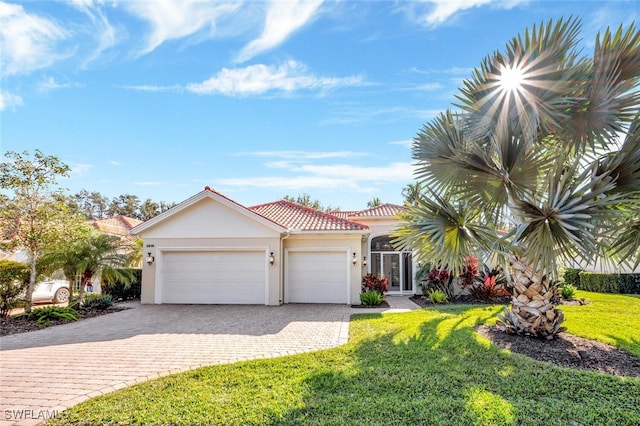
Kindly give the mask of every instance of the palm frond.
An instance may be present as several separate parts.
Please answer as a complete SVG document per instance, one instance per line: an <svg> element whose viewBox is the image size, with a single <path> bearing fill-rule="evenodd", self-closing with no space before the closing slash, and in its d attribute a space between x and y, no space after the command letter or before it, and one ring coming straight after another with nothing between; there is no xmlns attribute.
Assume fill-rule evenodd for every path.
<svg viewBox="0 0 640 426"><path fill-rule="evenodd" d="M598 251L598 247L601 242L599 229L615 218L616 214L610 207L621 200L621 194L610 193L615 184L609 174L593 175L593 171L588 169L579 174L579 159L568 168L559 163L554 173L549 174L547 181L547 192L544 198L516 200L514 207L522 223L517 227L515 240L523 245L528 257L534 263L534 269L541 267L547 269L542 272L554 276L558 266L558 258L570 261L579 258L588 263Z"/></svg>
<svg viewBox="0 0 640 426"><path fill-rule="evenodd" d="M484 59L479 70L475 70L472 78L466 81L457 98L461 103L457 105L476 119L476 131L483 134L490 130L504 128L507 123L521 133L526 140L536 140L539 133L553 133L552 129L557 129L566 118L563 108L558 108L559 104L571 103L572 99L566 95L575 87L575 76L579 74L582 67L574 50L581 25L578 18L560 19L554 26L552 21L525 31L525 35L514 37L507 46L504 53L496 52ZM512 90L505 88L503 80L505 74L511 72L521 75L518 87Z"/></svg>
<svg viewBox="0 0 640 426"><path fill-rule="evenodd" d="M568 118L559 131L580 150L589 145L593 151L598 147L608 148L617 138L617 134L625 131L625 124L632 120L637 113L637 108L640 96L637 86L637 79L640 74L640 33L632 24L625 32L621 25L614 34L608 28L603 35L597 34L592 65L584 70L576 96L580 100L569 107Z"/></svg>
<svg viewBox="0 0 640 426"><path fill-rule="evenodd" d="M633 271L640 266L640 213L640 202L634 208L635 218L631 212L627 220L616 230L614 239L609 247L608 254L619 262L617 264L630 266Z"/></svg>
<svg viewBox="0 0 640 426"><path fill-rule="evenodd" d="M615 186L614 191L636 193L640 192L640 116L636 116L634 120L632 121L624 141L619 151L609 154L598 160L598 172L601 173L609 172L615 180Z"/></svg>
<svg viewBox="0 0 640 426"><path fill-rule="evenodd" d="M394 232L392 242L399 250L410 250L414 252L417 258L440 267L446 267L454 273L460 273L466 262L465 256L480 250L487 251L499 238L495 230L478 223L479 210L464 204L453 204L447 199L431 191L429 195L425 197L416 205L411 207L401 215L402 223Z"/></svg>

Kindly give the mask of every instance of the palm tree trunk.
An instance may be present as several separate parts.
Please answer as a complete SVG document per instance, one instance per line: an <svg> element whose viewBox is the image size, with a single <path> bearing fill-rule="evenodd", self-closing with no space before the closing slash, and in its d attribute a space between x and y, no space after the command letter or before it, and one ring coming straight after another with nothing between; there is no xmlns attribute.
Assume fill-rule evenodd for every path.
<svg viewBox="0 0 640 426"><path fill-rule="evenodd" d="M526 335L552 339L559 333L567 329L560 326L564 320L563 312L555 307L555 302L558 298L557 288L550 283L548 279L539 272L534 272L529 264L521 259L515 258L511 262L511 267L513 271L512 280L513 287L510 307L505 307L503 314L498 316L497 326L502 330L512 334Z"/></svg>

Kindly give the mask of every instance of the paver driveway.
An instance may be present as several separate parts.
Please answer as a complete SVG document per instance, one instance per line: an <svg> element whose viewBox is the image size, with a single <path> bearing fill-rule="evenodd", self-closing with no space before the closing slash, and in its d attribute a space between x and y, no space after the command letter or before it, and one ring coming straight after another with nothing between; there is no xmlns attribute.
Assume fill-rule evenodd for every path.
<svg viewBox="0 0 640 426"><path fill-rule="evenodd" d="M65 409L91 398L150 379L203 366L306 352L338 346L347 341L349 318L352 313L383 310L362 310L340 305L285 305L276 307L258 306L200 305L146 305L132 304L128 310L28 333L0 337L0 424L35 424ZM418 307L404 298L390 298L391 309L409 309Z"/></svg>

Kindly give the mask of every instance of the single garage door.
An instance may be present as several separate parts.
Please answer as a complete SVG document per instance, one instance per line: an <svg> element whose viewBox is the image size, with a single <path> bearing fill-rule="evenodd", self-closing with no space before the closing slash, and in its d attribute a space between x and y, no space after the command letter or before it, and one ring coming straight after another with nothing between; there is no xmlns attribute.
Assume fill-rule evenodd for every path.
<svg viewBox="0 0 640 426"><path fill-rule="evenodd" d="M348 303L349 288L348 263L346 251L289 251L288 254L285 284L286 302L291 303Z"/></svg>
<svg viewBox="0 0 640 426"><path fill-rule="evenodd" d="M161 303L214 304L265 304L266 274L266 263L264 251L186 251L184 252L164 252L160 293Z"/></svg>

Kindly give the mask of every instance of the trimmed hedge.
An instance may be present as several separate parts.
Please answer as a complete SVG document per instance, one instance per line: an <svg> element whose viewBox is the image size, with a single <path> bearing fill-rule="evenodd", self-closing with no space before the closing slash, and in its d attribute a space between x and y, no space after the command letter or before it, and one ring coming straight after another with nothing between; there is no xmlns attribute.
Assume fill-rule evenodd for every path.
<svg viewBox="0 0 640 426"><path fill-rule="evenodd" d="M572 285L577 288L580 288L580 275L579 275L582 271L581 269L567 268L564 271L563 276L563 280L566 285Z"/></svg>
<svg viewBox="0 0 640 426"><path fill-rule="evenodd" d="M605 293L627 293L640 294L640 274L636 273L632 274L622 274L596 273L583 271L579 273L579 288L583 290Z"/></svg>
<svg viewBox="0 0 640 426"><path fill-rule="evenodd" d="M114 301L140 299L141 295L141 285L142 269L132 269L132 271L135 276L135 281L128 286L121 282L109 283L104 282L101 284L102 290L102 294L107 294L111 296Z"/></svg>

